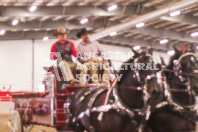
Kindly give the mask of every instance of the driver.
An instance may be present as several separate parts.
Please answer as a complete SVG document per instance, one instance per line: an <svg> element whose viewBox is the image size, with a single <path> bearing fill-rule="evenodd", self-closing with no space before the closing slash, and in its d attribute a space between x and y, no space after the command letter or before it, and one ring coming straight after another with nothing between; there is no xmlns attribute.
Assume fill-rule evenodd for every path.
<svg viewBox="0 0 198 132"><path fill-rule="evenodd" d="M59 52L61 55L62 61L57 63L60 63L58 64L61 69L63 73L64 77L66 77L67 81L69 81L71 85L76 84L78 84L78 82L74 77L72 73L71 68L76 68L77 66L77 64L72 62L72 56L76 57L77 56L77 52L73 42L67 39L68 31L63 27L61 27L57 29L58 30L54 32L54 36L58 38L59 40L55 43L52 45L51 49L51 53L50 57L52 60L56 60L57 58L57 54L54 52ZM87 74L87 68L86 66L79 63L78 62L78 67L80 67L82 68L79 68L80 72L80 75L83 76ZM84 85L86 84L86 80L82 79L80 79L80 85Z"/></svg>

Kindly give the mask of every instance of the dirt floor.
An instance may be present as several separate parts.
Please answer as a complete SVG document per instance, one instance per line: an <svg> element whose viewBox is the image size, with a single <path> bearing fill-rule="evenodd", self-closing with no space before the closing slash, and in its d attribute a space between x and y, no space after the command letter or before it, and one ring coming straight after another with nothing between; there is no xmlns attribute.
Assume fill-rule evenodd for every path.
<svg viewBox="0 0 198 132"><path fill-rule="evenodd" d="M9 121L9 119L10 115L0 115L0 132L10 132L10 129L8 125ZM58 132L53 128L43 126L35 125L31 131L29 132ZM195 132L198 132L198 128L197 131Z"/></svg>
<svg viewBox="0 0 198 132"><path fill-rule="evenodd" d="M8 125L9 119L9 115L0 115L0 132L10 132L10 130ZM29 132L42 132L40 131L45 132L58 132L53 128L41 126L34 126L32 130Z"/></svg>

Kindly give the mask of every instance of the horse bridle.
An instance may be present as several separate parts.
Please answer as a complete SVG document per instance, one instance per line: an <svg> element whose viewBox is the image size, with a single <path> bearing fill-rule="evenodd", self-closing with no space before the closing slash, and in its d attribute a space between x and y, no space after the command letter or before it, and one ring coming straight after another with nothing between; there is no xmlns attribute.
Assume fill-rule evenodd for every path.
<svg viewBox="0 0 198 132"><path fill-rule="evenodd" d="M183 76L181 75L183 75L181 67L181 62L184 57L188 56L192 56L196 58L195 54L193 53L187 53L185 54L184 54L181 56L180 57L178 60L174 60L174 70L176 71L175 74L177 76L178 76L181 82L185 82L186 84L190 83L189 82L188 83L189 79ZM193 72L198 73L198 71L194 70L196 71Z"/></svg>
<svg viewBox="0 0 198 132"><path fill-rule="evenodd" d="M140 74L138 68L138 63L141 58L144 57L143 55L139 57L134 60L133 64L135 68L135 71L134 71L137 78L137 80L139 84L143 85L147 84L148 81L154 78L156 78L156 75L155 74L147 75L143 83L142 82L140 76ZM152 58L152 56L148 54L146 55L144 55Z"/></svg>
<svg viewBox="0 0 198 132"><path fill-rule="evenodd" d="M151 96L149 92L148 91L147 87L148 81L153 79L155 78L159 79L155 76L157 75L154 73L151 74L146 76L144 79L144 81L142 82L138 68L138 64L141 58L146 56L152 58L153 58L151 55L148 54L144 55L143 55L139 57L134 60L133 64L135 68L135 70L134 70L137 80L140 85L140 87L135 88L138 90L142 90L144 94L144 95L143 97L146 104ZM153 62L154 64L154 61Z"/></svg>
<svg viewBox="0 0 198 132"><path fill-rule="evenodd" d="M190 90L191 92L190 82L189 78L182 77L184 76L182 75L191 76L184 73L182 73L181 66L181 62L183 58L187 56L191 56L191 55L195 57L195 54L191 53L186 53L179 57L179 59L174 62L174 69L173 71L171 70L164 69L164 71L167 71L172 73L179 77L180 81L185 83L186 87L187 85L187 90L191 95L191 93ZM167 81L165 77L163 80L163 84L165 91L165 96L167 97L167 101L166 101L162 103L161 104L165 103L163 104L166 105L171 104L175 107L172 109L174 109L181 112L182 111L186 108L190 109L190 110L198 112L197 110L198 106L198 105L195 105L198 103L196 103L193 105L188 107L186 106L182 106L176 103L172 98L170 88L167 83ZM159 108L163 106L163 105L160 106ZM178 91L180 91L179 89ZM195 101L197 101L196 99Z"/></svg>
<svg viewBox="0 0 198 132"><path fill-rule="evenodd" d="M101 106L91 108L93 107L91 107L94 101L98 95L102 92L103 92L102 90L95 93L93 97L92 96L88 105L89 106L91 106L88 109L80 113L77 117L78 118L74 118L73 121L74 122L79 119L83 117L85 115L90 116L90 113L93 112L100 112L100 114L104 112L106 112L112 109L113 109L119 112L123 112L127 114L133 119L135 117L135 113L139 113L138 114L143 116L145 113L147 117L148 117L150 106L147 106L147 102L150 96L150 95L147 91L147 87L146 85L149 80L156 77L155 74L150 74L152 75L147 75L147 77L144 82L144 84L139 87L136 87L137 90L143 90L144 95L143 99L144 97L145 104L143 109L142 110L134 109L132 112L131 109L126 106L120 98L117 89L113 88L110 88L110 90L112 90L113 95L115 99L115 100L112 104L108 104ZM139 72L137 69L139 68L136 67L135 73L137 78L140 83L142 85ZM135 66L143 56L140 56L133 61L136 63L133 63L134 65ZM141 129L141 125L140 128L138 129Z"/></svg>

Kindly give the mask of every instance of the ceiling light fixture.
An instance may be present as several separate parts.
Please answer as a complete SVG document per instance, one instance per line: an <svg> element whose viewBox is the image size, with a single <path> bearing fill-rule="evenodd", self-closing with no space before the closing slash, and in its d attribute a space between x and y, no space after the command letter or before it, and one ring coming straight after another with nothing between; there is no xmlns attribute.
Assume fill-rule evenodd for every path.
<svg viewBox="0 0 198 132"><path fill-rule="evenodd" d="M19 21L16 19L12 21L12 25L14 25L14 26L18 24Z"/></svg>
<svg viewBox="0 0 198 132"><path fill-rule="evenodd" d="M79 22L82 24L88 23L86 22L90 21L86 18L83 19Z"/></svg>
<svg viewBox="0 0 198 132"><path fill-rule="evenodd" d="M195 32L191 34L191 37L197 37L198 36L198 32Z"/></svg>
<svg viewBox="0 0 198 132"><path fill-rule="evenodd" d="M142 47L138 46L134 46L133 48L134 50L138 50Z"/></svg>
<svg viewBox="0 0 198 132"><path fill-rule="evenodd" d="M37 6L31 6L29 10L30 12L34 12L37 8Z"/></svg>
<svg viewBox="0 0 198 132"><path fill-rule="evenodd" d="M164 44L168 43L168 40L166 39L162 39L164 40L160 40L160 44Z"/></svg>
<svg viewBox="0 0 198 132"><path fill-rule="evenodd" d="M144 26L146 24L142 23L138 23L140 24L136 24L136 28L140 28Z"/></svg>
<svg viewBox="0 0 198 132"><path fill-rule="evenodd" d="M170 13L170 17L171 16L174 17L172 16L177 16L181 14L181 12L180 11L177 11Z"/></svg>
<svg viewBox="0 0 198 132"><path fill-rule="evenodd" d="M171 50L166 53L169 55L174 55L175 53L175 51L173 50Z"/></svg>
<svg viewBox="0 0 198 132"><path fill-rule="evenodd" d="M1 30L0 33L0 35L4 35L5 34L5 30Z"/></svg>
<svg viewBox="0 0 198 132"><path fill-rule="evenodd" d="M108 35L113 36L117 35L117 32L112 32Z"/></svg>
<svg viewBox="0 0 198 132"><path fill-rule="evenodd" d="M113 5L109 7L108 6L108 11L112 11L116 9L117 9L118 6L117 5Z"/></svg>
<svg viewBox="0 0 198 132"><path fill-rule="evenodd" d="M49 37L45 36L44 38L43 36L43 41L45 41L49 40Z"/></svg>

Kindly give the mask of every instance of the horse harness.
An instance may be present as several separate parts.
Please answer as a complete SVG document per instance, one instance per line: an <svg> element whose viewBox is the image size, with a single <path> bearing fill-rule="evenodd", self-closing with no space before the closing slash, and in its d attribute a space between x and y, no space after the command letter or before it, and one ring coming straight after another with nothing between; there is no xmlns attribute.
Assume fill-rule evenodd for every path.
<svg viewBox="0 0 198 132"><path fill-rule="evenodd" d="M141 126L135 120L136 116L140 117L145 118L147 110L150 108L145 105L143 109L134 109L132 110L125 105L120 98L116 89L114 88L110 88L106 89L102 89L89 91L85 93L83 97L81 97L80 102L82 103L89 94L93 93L93 94L89 102L88 103L88 108L84 111L82 112L72 119L73 124L74 123L77 123L79 120L82 125L83 123L83 127L85 127L88 132L95 132L90 120L91 113L97 112L99 113L98 120L101 121L102 121L102 119L103 113L108 112L112 110L116 111L117 113L121 115L130 117L131 120L132 118L132 122L139 125L140 128ZM93 107L93 104L98 96L105 92L110 92L109 96L106 98L108 98L108 102L106 105L102 105L98 107ZM138 87L137 90L142 90L142 88ZM148 94L144 95L147 96L147 95ZM147 98L149 97L144 97ZM146 102L145 104L147 104Z"/></svg>
<svg viewBox="0 0 198 132"><path fill-rule="evenodd" d="M198 112L198 102L196 98L195 97L195 101L194 105L188 106L183 106L175 102L172 97L169 85L168 86L167 81L165 77L164 77L162 82L164 87L164 93L166 100L162 102L157 105L156 106L155 110L159 109L160 108L167 106L171 106L171 109L174 111L178 112L184 116L191 121L195 120L192 117L187 116L190 112L196 114L197 116ZM182 76L183 74L181 70L181 60L185 57L190 55L194 56L194 54L192 53L185 53L187 54L183 54L179 59L174 62L174 71L169 70L165 69L164 70L165 71L176 73L174 74L179 77L180 81L184 83L187 87L187 90L189 94L192 94L193 90L192 92L191 89L189 79L187 79ZM162 71L163 73L163 69Z"/></svg>
<svg viewBox="0 0 198 132"><path fill-rule="evenodd" d="M174 112L178 112L185 117L190 121L192 122L194 119L195 121L194 117L190 117L188 116L190 112L191 113L192 113L196 115L198 114L198 104L197 106L198 102L196 98L195 97L195 101L194 105L188 106L184 106L177 103L173 100L170 89L165 79L164 79L162 83L163 83L164 89L165 100L162 102L158 104L157 104L155 108L152 108L151 112L153 112L157 110L158 109L168 106L170 106L171 110L176 111Z"/></svg>
<svg viewBox="0 0 198 132"><path fill-rule="evenodd" d="M118 113L122 115L128 115L132 120L134 122L139 125L138 126L138 132L142 132L144 126L146 122L149 118L151 113L156 110L166 106L171 106L172 110L181 113L185 116L191 121L194 120L185 114L190 112L189 111L194 113L198 113L197 109L198 111L197 99L195 104L191 106L182 106L176 103L173 99L171 94L170 89L165 78L163 79L162 83L164 87L164 94L166 99L162 102L158 104L154 107L151 107L147 102L150 97L150 95L147 91L147 87L146 85L148 80L155 77L154 73L153 75L148 75L145 80L145 84L135 88L138 90L143 90L144 95L143 100L144 98L144 103L145 105L143 109L131 109L126 106L122 101L119 96L117 89L113 88L94 90L87 91L80 99L81 102L83 102L87 96L93 93L93 94L88 104L88 108L84 111L79 114L72 119L72 123L76 123L79 121L81 122L88 132L95 132L90 120L91 113L95 112L99 112L98 120L100 121L102 120L101 115L102 114L111 110L115 110ZM104 92L110 92L108 99L108 104L97 107L93 107L93 104L98 96ZM135 117L139 116L145 119L142 123L143 124L139 124L135 121ZM139 73L136 69L135 73L138 81L140 82L141 80L139 74ZM138 60L135 61L138 62Z"/></svg>
<svg viewBox="0 0 198 132"><path fill-rule="evenodd" d="M78 121L80 121L86 129L89 132L95 132L90 120L91 113L95 112L99 112L98 120L101 121L104 112L108 112L111 110L115 110L118 114L122 115L126 115L130 117L133 120L131 121L137 125L138 125L138 131L142 132L143 127L142 124L144 124L145 121L141 121L144 123L141 124L135 121L135 118L138 117L144 119L148 119L150 116L150 109L151 107L146 104L148 104L147 102L150 96L148 92L147 91L147 83L149 79L155 78L155 74L149 75L145 79L144 83L141 83L141 81L138 70L136 70L135 73L136 76L138 81L141 86L139 87L132 87L138 90L142 90L144 95L143 94L144 105L143 109L132 109L127 107L120 98L118 92L116 88L101 89L94 91L96 90L91 90L86 92L80 99L80 102L83 102L87 96L93 93L93 94L88 104L88 108L84 111L79 114L72 119L72 122L77 124ZM93 107L93 104L98 96L104 92L110 92L108 99L108 103L105 105L104 105L97 107ZM133 62L137 62L137 63L140 58L136 60Z"/></svg>
<svg viewBox="0 0 198 132"><path fill-rule="evenodd" d="M181 70L182 65L181 67L181 61L184 57L188 56L192 56L195 57L194 53L187 53L185 54L184 54L181 56L180 57L178 60L174 60L174 71L175 75L179 77L180 81L186 83L184 84L188 85L187 81L190 81L181 75L185 75L186 74L182 73L182 68ZM196 70L193 72L198 73L198 71ZM193 76L191 75L186 75L188 76Z"/></svg>

